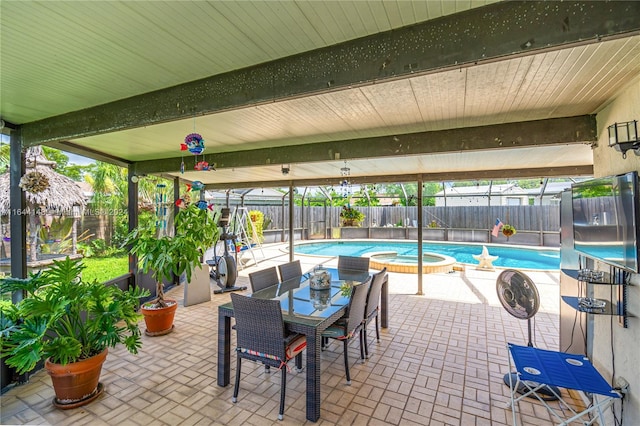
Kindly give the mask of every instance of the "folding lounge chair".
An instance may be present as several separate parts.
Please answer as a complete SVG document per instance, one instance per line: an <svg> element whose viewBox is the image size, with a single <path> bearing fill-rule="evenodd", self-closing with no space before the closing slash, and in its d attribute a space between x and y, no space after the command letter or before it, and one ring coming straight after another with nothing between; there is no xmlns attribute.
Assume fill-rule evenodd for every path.
<svg viewBox="0 0 640 426"><path fill-rule="evenodd" d="M605 425L604 411L613 404L615 400L621 398L621 394L611 387L598 371L593 366L586 356L540 349L528 346L521 346L509 343L508 348L510 352L509 365L512 369L511 358L515 366L517 379L514 383L510 383L511 393L511 406L514 426L517 424L516 417L516 404L523 398L529 396L536 397L563 426L580 419L586 425L592 425L597 419L601 425ZM555 395L558 399L559 408L561 413L535 392L546 385L549 390L554 386L581 391L591 394L593 402L582 411L577 411L565 402L559 393ZM514 397L520 384L524 385L528 391L516 398ZM565 409L569 411L570 418L564 419Z"/></svg>

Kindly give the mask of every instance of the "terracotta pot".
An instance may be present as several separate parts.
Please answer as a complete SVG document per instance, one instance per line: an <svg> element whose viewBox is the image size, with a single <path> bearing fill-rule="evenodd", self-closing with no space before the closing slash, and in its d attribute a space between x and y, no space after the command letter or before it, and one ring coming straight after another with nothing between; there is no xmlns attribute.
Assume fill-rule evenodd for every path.
<svg viewBox="0 0 640 426"><path fill-rule="evenodd" d="M151 309L143 307L142 306L141 311L144 316L146 327L145 334L149 336L157 336L167 334L173 331L173 323L176 309L178 305L177 301L170 299L165 299L169 306L162 308L155 308Z"/></svg>
<svg viewBox="0 0 640 426"><path fill-rule="evenodd" d="M54 405L60 408L73 408L87 404L96 398L102 391L102 386L99 381L102 366L107 356L108 350L106 349L99 354L87 359L65 365L52 363L48 358L45 362L45 368L51 377L52 382L56 396L53 402Z"/></svg>

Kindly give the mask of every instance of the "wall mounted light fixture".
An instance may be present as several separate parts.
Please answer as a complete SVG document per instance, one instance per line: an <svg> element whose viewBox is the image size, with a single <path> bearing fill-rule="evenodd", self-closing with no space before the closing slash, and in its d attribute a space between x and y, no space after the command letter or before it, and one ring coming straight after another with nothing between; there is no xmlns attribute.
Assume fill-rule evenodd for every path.
<svg viewBox="0 0 640 426"><path fill-rule="evenodd" d="M637 120L619 123L614 123L608 127L609 139L609 146L614 147L617 151L622 152L622 157L626 159L626 152L629 150L633 150L636 155L640 155L640 140L638 139Z"/></svg>

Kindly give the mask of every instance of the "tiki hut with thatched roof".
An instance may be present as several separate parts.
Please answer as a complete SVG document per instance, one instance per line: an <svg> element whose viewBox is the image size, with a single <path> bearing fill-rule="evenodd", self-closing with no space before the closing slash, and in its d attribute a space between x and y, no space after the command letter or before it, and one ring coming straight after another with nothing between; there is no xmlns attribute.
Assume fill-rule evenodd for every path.
<svg viewBox="0 0 640 426"><path fill-rule="evenodd" d="M30 261L34 263L37 259L41 221L53 216L73 216L74 208L84 208L86 201L82 190L73 180L54 171L56 163L47 159L43 153L42 146L29 147L25 155L26 168L25 173L21 179L20 186L25 193L29 219L29 231L28 240ZM10 179L9 172L5 172L0 177L0 215L8 215L10 211ZM74 217L74 231L76 226Z"/></svg>

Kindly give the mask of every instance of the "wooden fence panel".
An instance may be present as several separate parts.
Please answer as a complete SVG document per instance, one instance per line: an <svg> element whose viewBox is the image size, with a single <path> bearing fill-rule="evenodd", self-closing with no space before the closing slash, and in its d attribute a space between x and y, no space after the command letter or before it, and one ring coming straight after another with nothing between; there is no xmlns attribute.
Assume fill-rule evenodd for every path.
<svg viewBox="0 0 640 426"><path fill-rule="evenodd" d="M423 218L425 227L429 227L432 223L438 228L492 229L497 217L504 223L508 223L520 230L539 231L542 224L542 231L550 231L557 232L559 228L559 205L546 205L542 206L452 206L448 207L440 206L423 206ZM362 226L414 225L417 221L417 207L393 206L385 206L363 207L356 206L365 216ZM327 228L340 226L339 219L341 207L308 206L303 207L294 206L294 228L303 227L302 216L304 209L304 227L308 228L311 223L315 223L314 227L321 226L323 222ZM267 229L279 229L288 228L289 207L285 205L284 212L282 206L247 205L248 208L262 211L268 223Z"/></svg>
<svg viewBox="0 0 640 426"><path fill-rule="evenodd" d="M560 209L558 205L546 205L542 206L453 206L449 207L439 206L423 206L424 227L487 230L491 230L497 218L514 226L518 231L547 232L559 232ZM309 230L309 235L324 236L326 230L340 226L339 215L342 207L306 206L294 206L294 229L305 228ZM393 206L374 206L372 207L354 207L362 212L365 216L362 227L377 227L400 224L412 226L417 223L417 207ZM264 213L265 221L265 230L274 230L288 229L289 207L277 205L247 205L248 210L258 210ZM86 230L95 235L102 235L98 230L100 223L97 216L85 216L79 224L78 234ZM112 234L113 221L102 224L105 228L102 234L109 238Z"/></svg>

